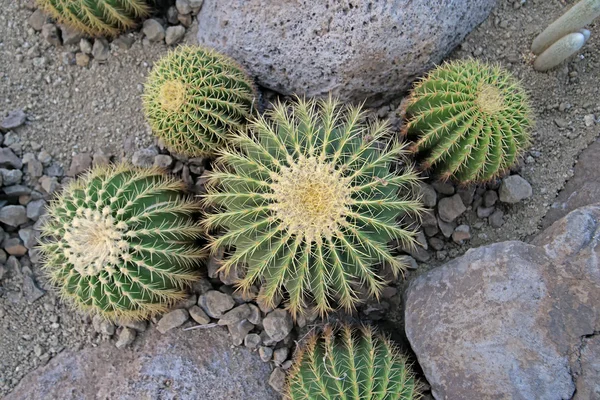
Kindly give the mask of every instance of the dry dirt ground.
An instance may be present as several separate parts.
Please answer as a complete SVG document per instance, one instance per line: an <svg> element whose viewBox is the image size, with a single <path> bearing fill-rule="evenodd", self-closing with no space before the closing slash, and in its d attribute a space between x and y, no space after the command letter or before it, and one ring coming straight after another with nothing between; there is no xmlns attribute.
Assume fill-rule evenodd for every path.
<svg viewBox="0 0 600 400"><path fill-rule="evenodd" d="M22 1L0 0L0 119L14 109L23 108L28 116L28 123L18 131L26 152L41 148L49 152L67 168L73 153L103 151L108 154L121 155L154 143L142 116L140 96L145 78L155 61L169 49L163 44L144 44L139 33L134 34L136 41L128 51L114 50L106 63L100 64L93 61L89 68L62 64L62 53L78 48L56 48L48 44L28 26L27 20L32 12L24 6ZM529 61L529 47L535 35L575 1L569 0L566 4L558 0L499 0L497 8L486 22L474 31L451 57L462 58L473 56L502 64L520 78L530 93L537 124L533 134L533 145L522 164L521 173L533 186L533 197L524 202L504 208L506 223L499 229L485 227L475 232L470 245L475 246L507 239L523 239L538 231L540 222L559 191L572 174L579 153L600 134L600 123L586 128L584 116L592 114L600 118L600 22L593 26L591 39L577 56L556 70L548 73L534 73ZM70 312L50 292L32 305L0 295L0 396L6 393L28 372L66 347L89 346L101 340L86 321Z"/></svg>

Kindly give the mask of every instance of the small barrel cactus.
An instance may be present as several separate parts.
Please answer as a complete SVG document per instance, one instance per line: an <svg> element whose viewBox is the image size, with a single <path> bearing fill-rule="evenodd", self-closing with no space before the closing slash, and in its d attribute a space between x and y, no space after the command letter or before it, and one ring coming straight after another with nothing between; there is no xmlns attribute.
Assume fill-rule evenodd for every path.
<svg viewBox="0 0 600 400"><path fill-rule="evenodd" d="M188 46L181 46L159 61L154 67L147 81L143 98L145 113L155 134L173 151L189 156L199 156L212 154L219 146L223 145L230 131L240 128L250 115L256 95L255 87L251 79L242 68L234 60L211 49Z"/></svg>
<svg viewBox="0 0 600 400"><path fill-rule="evenodd" d="M443 179L453 179L461 183L488 181L498 176L511 167L527 147L530 141L529 131L532 126L531 112L526 93L514 77L507 71L497 66L488 65L477 60L465 60L446 63L436 68L416 84L404 107L408 118L402 133L416 139L412 146L413 152L418 152L423 160L423 169L431 168Z"/></svg>
<svg viewBox="0 0 600 400"><path fill-rule="evenodd" d="M580 32L577 32L566 35L554 43L535 59L534 64L534 69L537 71L543 72L551 69L557 66L570 57L583 47L586 41L586 36Z"/></svg>
<svg viewBox="0 0 600 400"><path fill-rule="evenodd" d="M94 37L103 36L114 36L122 32L135 26L140 18L149 15L151 9L144 0L37 0L39 6L59 22L71 28Z"/></svg>
<svg viewBox="0 0 600 400"><path fill-rule="evenodd" d="M552 45L567 35L578 31L582 28L591 23L600 16L600 0L581 0L550 25L539 35L535 39L532 45L532 52L537 55L541 54Z"/></svg>
<svg viewBox="0 0 600 400"><path fill-rule="evenodd" d="M420 398L420 386L405 359L390 340L368 327L354 329L346 324L336 329L326 326L321 336L313 332L305 344L296 351L293 365L289 374L285 396L289 400L312 399L317 400L336 399L359 400L414 400Z"/></svg>
<svg viewBox="0 0 600 400"><path fill-rule="evenodd" d="M219 152L220 157L215 169L209 176L205 201L217 209L203 220L208 229L223 227L226 233L212 239L211 249L215 252L222 248L235 250L221 265L221 270L227 274L241 265L247 265L244 277L237 284L241 290L249 290L256 282L262 282L260 301L271 306L279 295L287 294L289 311L295 317L313 303L316 310L322 315L332 310L331 299L351 311L357 302L359 286L363 285L371 296L379 296L385 281L378 273L377 266L386 262L396 274L404 268L402 261L390 253L388 243L393 240L405 246L413 245L415 232L397 223L397 218L421 211L420 201L412 198L409 187L419 180L411 166L400 167L396 161L407 153L402 145L394 144L384 147L380 141L389 134L387 123L365 124L360 108L343 108L332 98L316 102L300 100L290 106L278 104L264 117L257 117L249 123L249 129L241 131L231 138L233 146Z"/></svg>
<svg viewBox="0 0 600 400"><path fill-rule="evenodd" d="M72 302L76 308L98 314L108 319L140 320L165 311L176 301L185 297L185 287L197 279L196 265L202 256L202 250L194 244L203 229L193 221L193 216L199 209L199 205L182 196L183 182L170 178L157 169L139 169L122 164L118 166L96 168L86 176L70 184L48 209L48 219L43 227L41 248L45 263L44 267L54 285L58 287L62 296Z"/></svg>

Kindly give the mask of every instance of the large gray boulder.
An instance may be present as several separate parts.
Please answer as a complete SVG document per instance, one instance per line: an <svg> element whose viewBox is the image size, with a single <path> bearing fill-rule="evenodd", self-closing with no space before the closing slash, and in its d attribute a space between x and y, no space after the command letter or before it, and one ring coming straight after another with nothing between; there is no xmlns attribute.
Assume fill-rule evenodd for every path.
<svg viewBox="0 0 600 400"><path fill-rule="evenodd" d="M414 279L406 293L405 304L406 334L437 399L495 398L556 400L571 399L576 391L575 399L600 399L600 366L596 356L600 351L600 306L600 204L576 210L557 222L528 244L516 241L500 243L470 250L465 255Z"/></svg>
<svg viewBox="0 0 600 400"><path fill-rule="evenodd" d="M476 26L486 19L496 0L401 0L355 1L324 0L320 1L244 0L205 0L198 17L198 38L200 43L216 48L232 56L244 65L261 85L284 94L304 94L308 96L322 96L331 92L348 101L359 102L366 100L371 106L402 93L416 77L440 61Z"/></svg>
<svg viewBox="0 0 600 400"><path fill-rule="evenodd" d="M88 348L78 351L64 351L45 366L28 374L4 400L34 400L59 399L64 400L105 399L125 400L150 399L170 399L193 400L199 399L232 400L262 399L273 400L281 398L267 385L271 369L268 363L263 363L256 354L243 347L232 347L227 332L223 328L203 329L184 332L178 329L162 334L153 328L138 337L130 349L117 349L113 343L105 342L95 348Z"/></svg>

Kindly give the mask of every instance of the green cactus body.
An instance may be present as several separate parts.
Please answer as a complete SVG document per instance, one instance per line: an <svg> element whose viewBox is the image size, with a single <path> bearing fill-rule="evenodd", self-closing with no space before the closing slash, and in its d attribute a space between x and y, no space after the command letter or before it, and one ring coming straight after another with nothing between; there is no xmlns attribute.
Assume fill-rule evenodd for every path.
<svg viewBox="0 0 600 400"><path fill-rule="evenodd" d="M298 400L302 399L321 400L333 399L346 400L414 400L421 397L420 388L405 358L398 351L395 345L382 335L378 334L368 327L357 329L344 325L337 329L327 326L322 335L311 334L306 343L297 350L294 359L294 363L289 374L285 397L289 400Z"/></svg>
<svg viewBox="0 0 600 400"><path fill-rule="evenodd" d="M47 12L60 23L64 24L71 28L95 37L102 36L114 36L122 32L135 26L140 18L147 16L150 12L150 8L144 0L37 0L40 7Z"/></svg>
<svg viewBox="0 0 600 400"><path fill-rule="evenodd" d="M431 169L443 179L453 179L461 183L488 181L500 175L513 165L530 143L529 131L532 126L531 113L526 94L518 82L506 71L497 66L492 66L473 59L447 63L433 70L415 86L405 106L405 112L409 118L403 129L403 134L415 139L412 148L413 152L418 152L423 161L423 168Z"/></svg>
<svg viewBox="0 0 600 400"><path fill-rule="evenodd" d="M553 44L568 34L576 32L585 26L589 24L595 19L600 16L600 0L581 0L545 29L541 34L537 36L532 45L532 52L536 55L541 54Z"/></svg>
<svg viewBox="0 0 600 400"><path fill-rule="evenodd" d="M241 128L251 113L256 95L255 87L251 79L234 60L211 49L183 45L159 61L153 69L146 84L143 100L146 116L155 134L173 151L189 156L211 155L218 147L223 145L230 131Z"/></svg>
<svg viewBox="0 0 600 400"><path fill-rule="evenodd" d="M199 210L199 205L182 196L183 183L167 176L157 169L139 169L124 165L118 166L96 168L85 177L72 183L49 208L47 221L42 230L43 241L41 248L45 263L44 267L52 282L75 307L111 319L139 320L166 311L170 305L186 296L185 287L197 279L196 267L203 253L194 243L203 230L191 217Z"/></svg>
<svg viewBox="0 0 600 400"><path fill-rule="evenodd" d="M535 59L534 64L534 69L541 72L549 70L557 66L581 49L585 43L586 39L584 34L579 32L569 34L554 43Z"/></svg>
<svg viewBox="0 0 600 400"><path fill-rule="evenodd" d="M370 295L378 296L385 282L377 273L376 265L386 261L396 274L404 268L403 263L389 253L388 243L394 239L406 246L414 243L414 231L398 226L397 218L421 210L420 202L409 197L408 187L418 181L418 176L409 165L401 173L391 172L392 164L406 153L403 146L394 143L381 151L376 145L389 134L387 123L364 125L362 112L357 108L342 108L332 98L316 102L300 100L290 106L277 104L267 117L258 117L249 123L249 131L240 131L233 137L231 149L219 151L220 158L214 172L210 173L205 201L218 209L204 220L208 229L225 228L225 233L212 239L211 249L215 252L222 248L234 248L232 255L224 261L221 270L227 273L238 264L247 264L246 276L237 283L245 291L257 282L263 282L260 301L272 306L277 295L287 294L289 310L294 317L312 303L322 315L332 310L332 299L351 311L358 300L358 289L362 284Z"/></svg>

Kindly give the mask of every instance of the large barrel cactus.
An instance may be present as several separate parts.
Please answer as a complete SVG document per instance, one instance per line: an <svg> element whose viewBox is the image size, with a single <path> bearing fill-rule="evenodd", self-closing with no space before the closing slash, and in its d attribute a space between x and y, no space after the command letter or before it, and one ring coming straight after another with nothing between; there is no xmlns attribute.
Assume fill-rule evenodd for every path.
<svg viewBox="0 0 600 400"><path fill-rule="evenodd" d="M71 301L77 308L101 315L109 319L143 319L164 311L176 301L185 297L185 288L198 277L196 267L203 253L194 243L201 234L201 228L192 218L199 209L198 205L182 195L183 183L167 176L157 169L139 169L124 165L96 168L85 177L72 183L49 208L47 221L43 228L43 243L41 247L50 281L60 290L61 295Z"/></svg>
<svg viewBox="0 0 600 400"><path fill-rule="evenodd" d="M415 139L412 150L422 155L424 168L431 169L444 179L451 178L461 183L490 181L510 168L529 145L532 123L530 106L525 92L517 80L507 70L472 59L446 63L436 68L416 84L406 104L406 113L409 119L402 132Z"/></svg>
<svg viewBox="0 0 600 400"><path fill-rule="evenodd" d="M220 146L224 144L230 131L241 128L250 115L256 95L254 84L245 71L234 60L211 49L199 47L182 46L161 59L154 67L147 81L143 98L145 114L155 134L174 152L190 156L199 156L211 154Z"/></svg>
<svg viewBox="0 0 600 400"><path fill-rule="evenodd" d="M286 398L290 400L310 399L315 400L337 399L344 400L414 400L420 398L419 386L404 356L399 353L395 345L382 335L375 332L369 327L354 329L346 324L337 329L327 326L321 336L314 333L307 339L307 343L299 348L294 357L294 363L289 374L286 392Z"/></svg>
<svg viewBox="0 0 600 400"><path fill-rule="evenodd" d="M39 6L59 22L69 27L95 37L102 36L114 36L122 32L135 26L140 18L149 15L150 9L145 0L37 0Z"/></svg>
<svg viewBox="0 0 600 400"><path fill-rule="evenodd" d="M415 231L399 224L397 220L422 209L419 201L412 198L409 187L419 179L412 168L399 162L406 153L403 146L396 143L385 145L389 132L387 123L365 124L361 110L355 107L343 108L333 99L318 101L298 101L290 106L278 104L264 117L258 117L249 123L249 128L231 137L232 147L219 152L220 157L214 171L209 174L208 192L204 200L217 209L203 221L209 229L224 227L224 233L212 239L211 248L215 252L222 248L232 249L233 254L224 260L221 269L225 273L246 264L245 276L237 284L244 291L258 282L262 283L261 301L272 306L277 295L286 294L290 311L294 317L311 304L322 314L333 309L332 300L351 311L359 299L358 289L363 286L370 295L379 296L385 281L378 273L378 264L387 263L396 274L404 268L402 261L391 254L388 244L393 240L405 246L413 245Z"/></svg>

